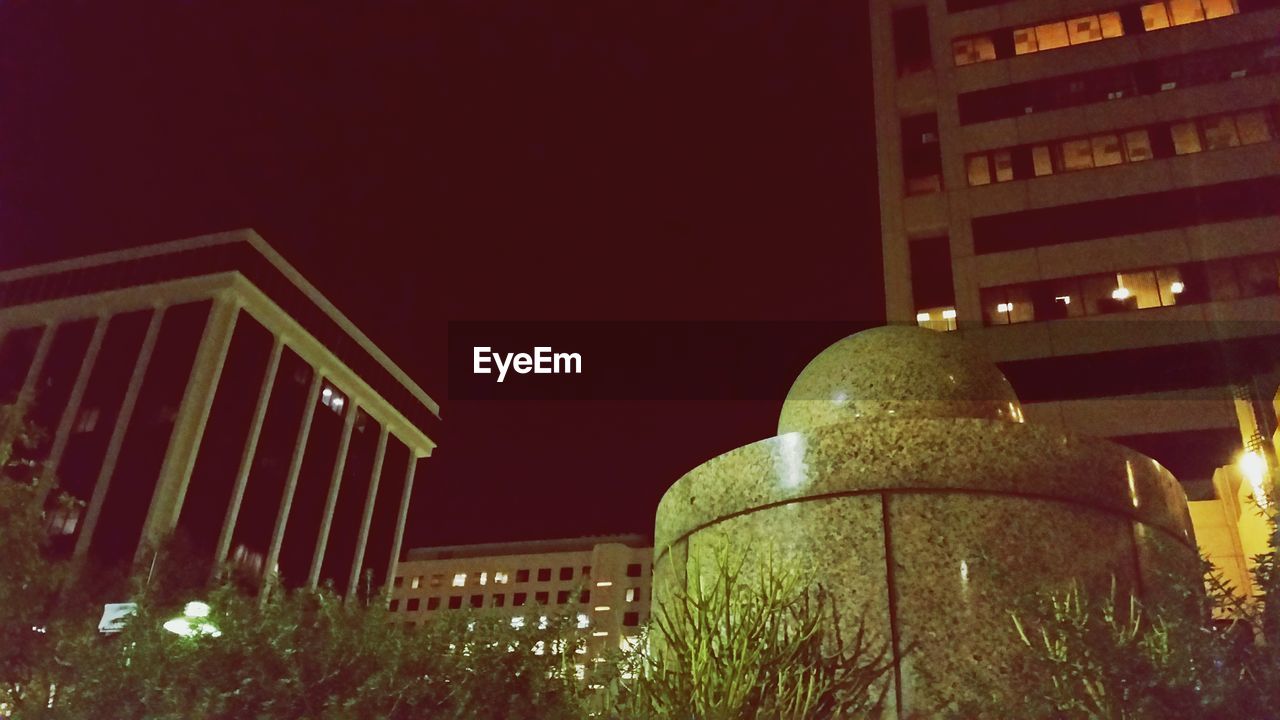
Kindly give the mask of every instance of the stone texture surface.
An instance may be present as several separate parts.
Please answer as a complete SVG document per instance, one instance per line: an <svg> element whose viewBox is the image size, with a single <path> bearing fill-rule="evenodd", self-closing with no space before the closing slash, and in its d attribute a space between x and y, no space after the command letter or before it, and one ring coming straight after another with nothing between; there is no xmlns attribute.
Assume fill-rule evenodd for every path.
<svg viewBox="0 0 1280 720"><path fill-rule="evenodd" d="M977 419L915 419L865 420L787 434L753 443L713 459L689 472L668 490L660 502L655 531L656 552L698 528L744 510L827 495L864 492L899 491L1008 493L1059 499L1125 515L1162 529L1192 545L1194 539L1183 492L1174 477L1154 460L1105 440L1080 436L1044 426Z"/></svg>
<svg viewBox="0 0 1280 720"><path fill-rule="evenodd" d="M1155 461L1107 441L1023 423L1016 397L999 371L955 338L914 328L880 328L842 340L818 356L798 378L783 408L779 435L727 452L690 471L670 488L660 503L655 528L655 610L673 592L686 567L714 568L714 553L726 545L757 568L773 561L812 577L836 597L842 632L848 634L864 617L879 638L896 636L903 705L889 717L929 716L989 680L1017 683L1013 651L1019 644L1008 613L1039 592L1061 588L1075 578L1104 593L1114 577L1121 589L1135 588L1154 598L1176 579L1187 585L1199 582L1199 566L1185 497L1175 478Z"/></svg>
<svg viewBox="0 0 1280 720"><path fill-rule="evenodd" d="M1022 649L1009 613L1018 601L1025 602L1028 589L1047 591L1066 587L1070 577L1083 581L1093 597L1107 593L1113 576L1121 593L1133 589L1136 570L1129 520L1072 504L1005 496L934 496L909 494L892 496L888 503L896 612L902 649L909 649L902 658L903 707L935 717L951 703L973 698L977 689L994 684L1016 687L1021 681L1015 659Z"/></svg>
<svg viewBox="0 0 1280 720"><path fill-rule="evenodd" d="M819 354L805 367L791 387L780 415L778 434L855 420L884 417L977 417L1021 422L1022 412L1016 395L1004 375L977 350L957 336L930 331L917 327L890 326L864 331L840 340Z"/></svg>

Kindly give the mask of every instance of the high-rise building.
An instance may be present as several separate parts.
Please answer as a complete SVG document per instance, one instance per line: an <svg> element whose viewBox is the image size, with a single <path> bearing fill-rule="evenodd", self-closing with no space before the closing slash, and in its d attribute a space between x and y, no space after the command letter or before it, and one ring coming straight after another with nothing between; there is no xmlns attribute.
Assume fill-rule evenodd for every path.
<svg viewBox="0 0 1280 720"><path fill-rule="evenodd" d="M1215 468L1233 461L1244 443L1236 410L1248 406L1274 431L1268 394L1250 397L1249 378L1274 370L1280 315L1280 74L1280 3L1275 0L872 0L872 49L886 295L889 320L960 332L987 349L1023 399L1026 418L1115 439L1159 459L1184 481L1192 498L1208 493Z"/></svg>
<svg viewBox="0 0 1280 720"><path fill-rule="evenodd" d="M312 586L325 581L350 592L366 570L389 582L399 550L418 461L431 454L438 405L255 232L239 231L0 271L0 404L20 406L45 435L28 459L46 497L54 484L75 502L47 506L55 546L75 559L82 570L147 566L164 542L181 543L207 574L229 562L263 583L276 571L286 584Z"/></svg>
<svg viewBox="0 0 1280 720"><path fill-rule="evenodd" d="M393 621L413 626L451 611L470 610L510 617L517 624L536 623L555 614L572 614L590 637L582 655L584 663L635 642L649 614L653 549L650 541L638 535L580 537L571 539L433 547L411 549L396 569L390 603Z"/></svg>

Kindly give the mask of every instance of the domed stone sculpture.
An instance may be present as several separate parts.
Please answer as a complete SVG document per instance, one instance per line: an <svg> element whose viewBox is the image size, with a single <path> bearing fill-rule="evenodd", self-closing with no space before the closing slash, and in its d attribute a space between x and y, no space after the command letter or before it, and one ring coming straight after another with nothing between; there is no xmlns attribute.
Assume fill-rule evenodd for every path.
<svg viewBox="0 0 1280 720"><path fill-rule="evenodd" d="M1025 423L1016 395L998 369L958 337L913 327L871 329L838 341L814 359L796 379L781 412L778 435L725 453L688 472L667 491L658 508L655 533L655 606L676 591L688 567L714 568L713 554L723 547L753 548L747 562L783 561L828 590L845 629L860 621L892 649L894 661L890 718L932 713L977 691L984 682L1015 682L1009 659L1015 638L1008 614L1014 599L1079 580L1101 592L1114 580L1120 589L1151 595L1175 580L1198 585L1199 563L1184 494L1174 477L1154 460L1105 440Z"/></svg>

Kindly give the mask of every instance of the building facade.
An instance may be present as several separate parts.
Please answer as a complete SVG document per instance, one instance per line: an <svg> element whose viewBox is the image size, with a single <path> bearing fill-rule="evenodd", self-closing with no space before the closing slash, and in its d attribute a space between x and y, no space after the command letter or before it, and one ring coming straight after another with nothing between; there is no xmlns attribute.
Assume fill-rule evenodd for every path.
<svg viewBox="0 0 1280 720"><path fill-rule="evenodd" d="M539 618L562 614L575 615L581 628L591 633L584 651L584 663L636 642L649 613L653 549L649 541L639 535L583 537L570 539L421 548L411 549L395 571L390 606L393 621L413 626L452 611L473 610L512 618L514 624L537 622Z"/></svg>
<svg viewBox="0 0 1280 720"><path fill-rule="evenodd" d="M1250 379L1275 372L1280 313L1280 46L1280 3L1275 0L872 0L870 8L885 281L888 319L963 333L986 349L1018 390L1028 420L1110 437L1158 459L1183 481L1192 497L1211 497L1213 473L1275 430L1269 395L1250 394ZM1242 437L1242 405L1264 426L1258 437Z"/></svg>
<svg viewBox="0 0 1280 720"><path fill-rule="evenodd" d="M0 404L17 406L45 435L29 453L42 495L50 498L55 487L74 502L46 506L55 545L74 559L81 570L146 568L165 544L180 541L203 573L219 573L230 564L260 584L277 575L288 585L315 587L324 581L350 594L367 571L390 586L420 459L431 455L438 405L254 231L236 231L0 272Z"/></svg>

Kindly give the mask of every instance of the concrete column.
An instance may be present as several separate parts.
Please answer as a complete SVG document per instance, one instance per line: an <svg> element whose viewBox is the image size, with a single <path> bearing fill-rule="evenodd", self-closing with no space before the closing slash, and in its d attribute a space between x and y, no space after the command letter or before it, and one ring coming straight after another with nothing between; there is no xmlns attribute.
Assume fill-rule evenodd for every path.
<svg viewBox="0 0 1280 720"><path fill-rule="evenodd" d="M359 404L353 401L347 409L338 446L323 514L314 549L312 562L307 581L307 587L312 590L317 587L328 542L333 519L346 465L354 422L359 411Z"/></svg>
<svg viewBox="0 0 1280 720"><path fill-rule="evenodd" d="M283 338L276 336L260 387L259 394L246 439L237 473L214 555L214 567L212 571L215 576L220 572L220 566L226 562L250 472L256 455L257 448L277 373L284 346Z"/></svg>
<svg viewBox="0 0 1280 720"><path fill-rule="evenodd" d="M89 343L73 384L67 404L64 408L56 429L48 457L45 462L37 492L37 505L42 506L52 488L75 423L79 415L80 406L104 338L110 316L103 315L97 318Z"/></svg>
<svg viewBox="0 0 1280 720"><path fill-rule="evenodd" d="M216 392L239 311L238 305L226 298L215 298L204 328L180 406L143 529L142 538L135 553L135 563L142 561L149 549L153 550L176 526Z"/></svg>
<svg viewBox="0 0 1280 720"><path fill-rule="evenodd" d="M357 544L354 552L351 571L345 594L346 598L350 599L355 595L362 570L367 545L367 541L382 471L389 434L388 430L384 425L381 429L369 482Z"/></svg>
<svg viewBox="0 0 1280 720"><path fill-rule="evenodd" d="M398 515L390 560L385 583L385 592L389 596L392 590L394 577L401 549L403 537L413 486L417 463L419 458L411 448L410 452Z"/></svg>
<svg viewBox="0 0 1280 720"><path fill-rule="evenodd" d="M51 323L44 326L34 354L18 396L17 404L20 409L26 410L35 393L35 388L51 347L55 335L58 329L58 323Z"/></svg>
<svg viewBox="0 0 1280 720"><path fill-rule="evenodd" d="M154 349L165 311L163 306L153 311L138 353L107 447L80 530L73 553L73 559L78 562L83 560L88 551L119 456Z"/></svg>
<svg viewBox="0 0 1280 720"><path fill-rule="evenodd" d="M322 380L322 373L316 368L308 388L293 452L270 544L264 566L260 597L264 605L268 597L268 589L278 563L287 524L315 412L315 406Z"/></svg>

